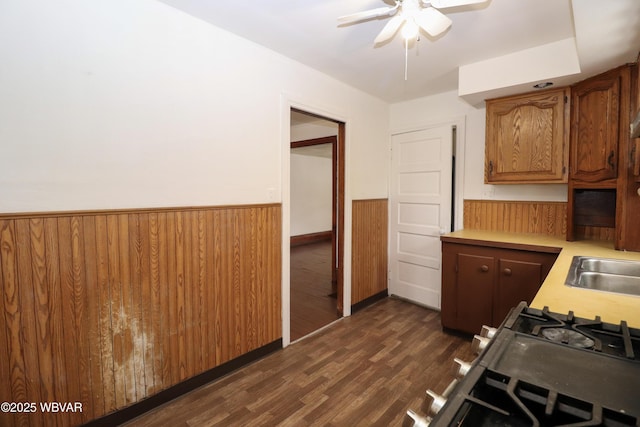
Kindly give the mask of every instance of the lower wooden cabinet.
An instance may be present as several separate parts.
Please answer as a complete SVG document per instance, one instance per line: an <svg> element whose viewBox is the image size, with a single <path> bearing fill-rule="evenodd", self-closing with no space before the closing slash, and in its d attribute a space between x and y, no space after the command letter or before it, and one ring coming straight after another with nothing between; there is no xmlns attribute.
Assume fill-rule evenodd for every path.
<svg viewBox="0 0 640 427"><path fill-rule="evenodd" d="M558 253L541 252L525 249L509 249L479 245L443 242L442 287L442 323L444 327L470 333L479 333L482 325L499 326L510 310L521 301L531 302L555 261Z"/></svg>

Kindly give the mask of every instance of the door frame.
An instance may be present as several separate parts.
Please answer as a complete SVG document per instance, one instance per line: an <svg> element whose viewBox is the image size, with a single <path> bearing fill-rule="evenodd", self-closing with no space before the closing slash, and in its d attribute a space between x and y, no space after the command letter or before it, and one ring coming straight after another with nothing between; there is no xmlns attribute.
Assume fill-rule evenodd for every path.
<svg viewBox="0 0 640 427"><path fill-rule="evenodd" d="M280 143L281 153L282 236L281 295L282 344L285 348L291 343L290 326L290 243L291 234L290 225L290 215L291 203L290 186L291 172L290 163L291 159L290 120L291 111L296 110L338 123L338 194L342 190L342 204L337 211L343 214L338 217L337 224L344 231L338 234L338 246L342 248L342 254L338 259L337 277L338 285L338 304L342 303L342 316L349 316L351 312L351 200L349 188L349 177L347 165L349 164L349 144L350 120L348 116L337 108L331 110L297 98L287 94L281 94L280 116L281 120L281 139Z"/></svg>
<svg viewBox="0 0 640 427"><path fill-rule="evenodd" d="M332 293L339 294L338 277L339 278L337 257L339 248L338 245L338 230L342 230L343 225L338 226L338 220L339 216L338 212L339 202L343 197L343 188L341 194L337 193L340 187L338 182L339 178L338 172L339 168L338 145L338 135L322 137L291 142L291 149L320 145L331 144L332 160L332 173L331 178L332 186L331 229L331 241L332 245L331 258ZM337 308L340 316L343 310L340 304ZM294 111L306 113L297 109L291 109ZM340 299L338 299L338 303L341 303Z"/></svg>

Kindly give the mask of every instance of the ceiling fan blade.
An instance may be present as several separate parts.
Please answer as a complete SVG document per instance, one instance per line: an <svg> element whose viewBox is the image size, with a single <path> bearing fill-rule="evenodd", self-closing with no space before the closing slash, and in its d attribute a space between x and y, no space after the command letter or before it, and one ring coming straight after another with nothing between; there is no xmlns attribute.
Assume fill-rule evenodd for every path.
<svg viewBox="0 0 640 427"><path fill-rule="evenodd" d="M485 3L490 0L431 0L430 2L433 7L438 9L455 7L468 5L475 4Z"/></svg>
<svg viewBox="0 0 640 427"><path fill-rule="evenodd" d="M448 17L432 7L429 7L422 10L415 18L416 23L430 35L435 37L445 31L451 26L452 22Z"/></svg>
<svg viewBox="0 0 640 427"><path fill-rule="evenodd" d="M405 18L401 15L397 15L392 18L384 27L375 39L374 42L375 45L382 43L393 37L404 22Z"/></svg>
<svg viewBox="0 0 640 427"><path fill-rule="evenodd" d="M365 20L394 14L397 10L400 4L396 4L396 6L378 8L367 11L342 16L337 18L339 24L346 24Z"/></svg>

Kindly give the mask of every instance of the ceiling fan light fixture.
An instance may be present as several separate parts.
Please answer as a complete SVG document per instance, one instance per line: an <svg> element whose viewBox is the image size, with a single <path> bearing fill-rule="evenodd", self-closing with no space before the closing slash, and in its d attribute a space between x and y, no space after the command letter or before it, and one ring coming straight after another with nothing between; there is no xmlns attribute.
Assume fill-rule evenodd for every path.
<svg viewBox="0 0 640 427"><path fill-rule="evenodd" d="M419 27L415 22L413 19L408 19L404 24L401 33L403 37L406 41L414 39L416 39L418 35L419 31Z"/></svg>
<svg viewBox="0 0 640 427"><path fill-rule="evenodd" d="M374 47L385 43L396 35L399 30L404 40L405 48L405 81L407 77L408 53L410 40L417 40L421 29L433 38L437 38L451 27L453 21L439 10L479 3L485 3L490 0L395 0L395 6L389 6L343 16L338 18L339 25L348 24L388 16L393 16L376 37L374 41Z"/></svg>

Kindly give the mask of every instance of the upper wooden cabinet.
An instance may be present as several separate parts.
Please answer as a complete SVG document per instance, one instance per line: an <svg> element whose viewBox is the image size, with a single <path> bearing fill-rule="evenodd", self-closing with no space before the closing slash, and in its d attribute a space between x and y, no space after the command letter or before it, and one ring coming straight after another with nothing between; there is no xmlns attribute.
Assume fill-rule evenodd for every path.
<svg viewBox="0 0 640 427"><path fill-rule="evenodd" d="M618 148L620 125L620 93L622 73L628 71L628 67L618 68L576 84L572 88L571 139L571 180L594 183L617 178L619 154Z"/></svg>
<svg viewBox="0 0 640 427"><path fill-rule="evenodd" d="M631 79L635 72L635 64L627 64L572 85L571 139L567 213L567 240L577 240L591 236L595 231L599 236L604 232L613 237L615 249L638 250L640 243L636 217L639 206L634 204L637 197L637 185L633 185L633 149L629 133L630 111L634 102L632 92L634 88Z"/></svg>
<svg viewBox="0 0 640 427"><path fill-rule="evenodd" d="M485 183L495 184L550 183L567 183L569 119L569 88L563 88L494 99L486 101L486 136Z"/></svg>

